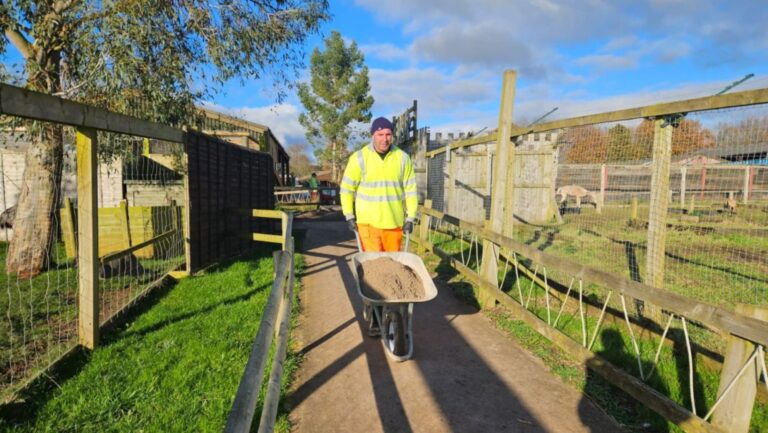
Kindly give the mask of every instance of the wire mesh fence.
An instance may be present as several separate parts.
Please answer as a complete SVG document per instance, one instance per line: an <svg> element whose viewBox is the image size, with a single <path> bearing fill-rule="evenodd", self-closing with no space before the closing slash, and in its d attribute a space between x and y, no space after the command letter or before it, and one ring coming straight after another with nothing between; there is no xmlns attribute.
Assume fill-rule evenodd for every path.
<svg viewBox="0 0 768 433"><path fill-rule="evenodd" d="M63 137L60 180L53 191L47 190L47 178L24 173L28 166L26 154L30 146L39 146L39 140L32 129L5 130L0 145L2 232L0 264L4 296L0 296L0 342L2 360L0 376L0 392L5 400L52 362L74 347L78 340L78 250L77 177L75 135L71 128L63 128ZM99 268L100 292L100 324L121 310L148 287L158 282L165 274L184 265L182 210L186 203L178 155L183 153L183 144L178 144L172 155L155 155L144 152L143 140L133 137L104 136L102 142L123 148L104 157L98 166ZM40 224L46 213L20 211L21 194L37 192L38 196L31 197L33 207L45 205L39 194L51 194L56 205L50 214L50 241L44 243L47 251L44 265L38 274L30 277L9 269L10 260L25 262L31 259L39 232L28 228Z"/></svg>
<svg viewBox="0 0 768 433"><path fill-rule="evenodd" d="M514 188L512 203L514 218L504 224L513 225L512 237L542 250L640 282L663 288L698 300L730 308L739 303L768 305L768 125L768 106L756 106L690 113L653 120L642 119L568 128L517 137L515 161L507 182ZM478 164L493 146L479 143L434 155L428 159L428 198L433 199L433 207L467 221L482 222L487 218L491 165ZM485 207L486 214L476 212Z"/></svg>

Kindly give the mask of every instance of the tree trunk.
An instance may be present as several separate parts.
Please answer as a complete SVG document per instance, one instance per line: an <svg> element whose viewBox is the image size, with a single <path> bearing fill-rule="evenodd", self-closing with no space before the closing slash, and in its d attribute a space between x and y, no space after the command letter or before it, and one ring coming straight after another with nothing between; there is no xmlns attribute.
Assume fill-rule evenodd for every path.
<svg viewBox="0 0 768 433"><path fill-rule="evenodd" d="M63 133L61 125L42 124L41 133L34 138L25 155L25 166L16 215L13 225L14 235L10 244L6 262L6 272L10 274L14 273L23 279L31 278L46 270L51 261L51 254L57 230L54 217L60 197L63 153Z"/></svg>

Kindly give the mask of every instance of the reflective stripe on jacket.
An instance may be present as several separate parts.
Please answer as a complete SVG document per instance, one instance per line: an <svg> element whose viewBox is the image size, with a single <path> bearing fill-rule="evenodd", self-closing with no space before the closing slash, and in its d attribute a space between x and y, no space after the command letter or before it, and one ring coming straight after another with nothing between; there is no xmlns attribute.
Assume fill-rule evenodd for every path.
<svg viewBox="0 0 768 433"><path fill-rule="evenodd" d="M373 147L373 143L369 145L353 153L349 159L340 185L340 197L344 216L348 219L355 217L358 223L371 225L376 228L387 229L402 227L406 213L409 221L415 218L418 206L417 187L411 159L405 152L393 145L383 160Z"/></svg>

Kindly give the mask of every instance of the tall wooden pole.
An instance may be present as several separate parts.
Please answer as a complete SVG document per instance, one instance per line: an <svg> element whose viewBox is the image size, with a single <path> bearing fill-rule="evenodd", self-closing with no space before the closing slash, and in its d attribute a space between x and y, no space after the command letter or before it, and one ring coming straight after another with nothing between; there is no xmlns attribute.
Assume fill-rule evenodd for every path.
<svg viewBox="0 0 768 433"><path fill-rule="evenodd" d="M652 170L649 221L647 236L646 267L646 283L654 287L663 288L664 278L666 230L666 221L668 202L669 180L672 136L673 126L663 118L657 118L654 122L654 133ZM651 318L660 319L660 311L655 311L655 307L649 311Z"/></svg>
<svg viewBox="0 0 768 433"><path fill-rule="evenodd" d="M516 80L516 71L508 70L504 72L499 116L496 146L494 154L493 171L491 195L491 213L490 218L485 224L491 231L512 237L512 196L514 190L511 184L511 177L514 173L509 170L514 159L514 144L511 136ZM498 288L498 267L499 247L491 242L484 240L480 274L483 279ZM494 297L486 295L481 292L477 299L482 307L492 307L495 303Z"/></svg>
<svg viewBox="0 0 768 433"><path fill-rule="evenodd" d="M78 128L76 134L78 213L78 270L79 300L79 336L80 344L92 350L98 344L99 334L99 317L98 240L97 175L97 138L96 130L88 128Z"/></svg>

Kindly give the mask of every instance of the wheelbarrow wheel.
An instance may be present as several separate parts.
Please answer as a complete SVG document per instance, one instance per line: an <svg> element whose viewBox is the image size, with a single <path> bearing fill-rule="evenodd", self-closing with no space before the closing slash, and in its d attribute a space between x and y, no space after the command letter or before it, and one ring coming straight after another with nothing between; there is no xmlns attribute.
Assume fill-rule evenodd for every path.
<svg viewBox="0 0 768 433"><path fill-rule="evenodd" d="M395 356L402 356L406 355L406 331L404 317L397 311L390 311L386 313L382 330L387 347Z"/></svg>

